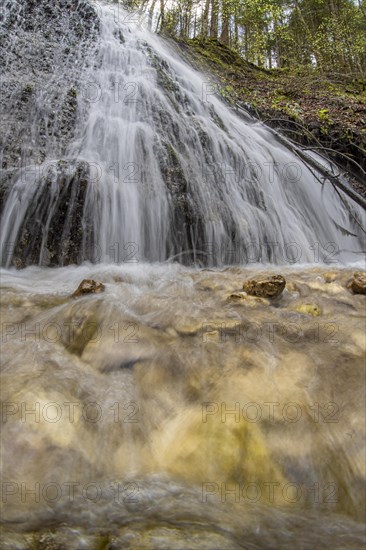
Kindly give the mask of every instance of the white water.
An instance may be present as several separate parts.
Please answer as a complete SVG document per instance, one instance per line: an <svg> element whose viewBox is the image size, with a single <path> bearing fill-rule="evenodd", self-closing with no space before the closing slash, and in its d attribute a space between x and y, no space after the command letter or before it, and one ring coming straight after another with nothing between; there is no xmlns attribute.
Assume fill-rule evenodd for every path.
<svg viewBox="0 0 366 550"><path fill-rule="evenodd" d="M139 264L135 265L87 264L54 269L31 266L23 270L1 270L2 364L1 368L3 496L1 514L4 524L4 548L30 550L40 538L39 548L50 548L43 539L55 537L55 548L102 549L103 537L112 537L114 548L161 550L273 549L314 548L361 549L364 539L363 515L365 478L364 296L350 294L346 284L353 271L348 268L334 269L335 282L324 283L324 266L309 268L281 267L288 286L276 303L229 299L246 278L274 272L251 268L195 269L175 264ZM84 277L105 283L105 292L75 299L70 296ZM323 313L317 318L298 312L298 305L315 302ZM204 419L207 403L229 410L226 417L217 412ZM75 419L67 415L69 403L75 404ZM231 413L238 407L247 413L238 419ZM101 417L93 421L94 406L100 406ZM91 422L80 413L90 407ZM254 423L252 407L262 411ZM67 489L72 482L76 488L72 498ZM273 498L269 498L269 483L274 485ZM273 404L273 418L269 417L269 404ZM39 420L32 412L39 406ZM95 500L95 486L101 495ZM54 421L56 406L60 417Z"/></svg>
<svg viewBox="0 0 366 550"><path fill-rule="evenodd" d="M353 220L349 210L362 222L362 210L345 197L343 203L328 182L323 188L308 167L282 145L271 131L256 121L238 116L212 93L212 83L180 59L166 42L137 25L123 10L113 13L110 5L100 3L96 5L101 20L100 41L95 52L90 53L96 63L81 76L78 97L79 119L76 137L70 145L64 160L86 162L90 172L83 213L80 260L122 262L126 257L152 261L161 261L173 256L190 261L199 260L211 265L248 262L255 254L255 261L280 263L325 261L335 256L341 261L357 260L362 249L361 229ZM31 178L23 175L13 185L2 221L1 247L4 265L11 265L14 244L21 238L23 224L29 215L42 220L42 242L37 253L39 264L47 265L49 231L61 192L56 173L51 186L45 177ZM59 225L60 239L66 239L65 226ZM339 230L335 224L356 235L351 236ZM56 159L48 158L43 165L45 173L47 163ZM55 262L62 265L65 261L59 257Z"/></svg>

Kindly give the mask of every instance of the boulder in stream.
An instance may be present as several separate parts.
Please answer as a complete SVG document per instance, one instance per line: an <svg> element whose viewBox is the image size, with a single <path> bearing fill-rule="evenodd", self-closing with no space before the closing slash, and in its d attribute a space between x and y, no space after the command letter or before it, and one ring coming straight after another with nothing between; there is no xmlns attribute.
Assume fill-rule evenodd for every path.
<svg viewBox="0 0 366 550"><path fill-rule="evenodd" d="M244 282L243 286L243 290L249 295L264 298L277 298L283 291L286 285L286 281L284 277L280 275L273 275L275 276L268 277L264 279L254 279Z"/></svg>
<svg viewBox="0 0 366 550"><path fill-rule="evenodd" d="M77 297L81 296L85 294L96 293L100 293L104 291L105 290L105 286L103 283L97 282L91 279L84 279L77 288L72 295L72 297Z"/></svg>
<svg viewBox="0 0 366 550"><path fill-rule="evenodd" d="M354 294L366 294L366 272L355 272L352 278L349 282L347 286L349 287Z"/></svg>

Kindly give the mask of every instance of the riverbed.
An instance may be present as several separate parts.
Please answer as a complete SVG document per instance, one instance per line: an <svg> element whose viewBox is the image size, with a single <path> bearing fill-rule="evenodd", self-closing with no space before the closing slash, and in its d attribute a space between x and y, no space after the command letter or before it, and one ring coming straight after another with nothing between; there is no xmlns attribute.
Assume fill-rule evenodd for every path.
<svg viewBox="0 0 366 550"><path fill-rule="evenodd" d="M137 264L104 264L52 269L36 267L2 270L2 445L3 483L2 488L3 548L109 548L154 549L319 548L361 548L364 540L363 522L365 474L365 296L352 293L347 284L357 268L321 265L282 267L251 266L200 270L173 263ZM264 277L279 273L286 278L286 288L278 298L270 299L242 294L243 282L254 277ZM103 283L104 292L71 297L84 278Z"/></svg>

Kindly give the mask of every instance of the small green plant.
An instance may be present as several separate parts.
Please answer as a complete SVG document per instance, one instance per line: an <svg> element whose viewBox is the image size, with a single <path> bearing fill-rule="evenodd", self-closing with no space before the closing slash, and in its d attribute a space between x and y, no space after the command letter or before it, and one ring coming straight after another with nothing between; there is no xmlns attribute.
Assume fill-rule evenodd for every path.
<svg viewBox="0 0 366 550"><path fill-rule="evenodd" d="M317 113L317 115L322 122L329 123L331 122L331 119L329 115L329 110L327 109L319 109Z"/></svg>
<svg viewBox="0 0 366 550"><path fill-rule="evenodd" d="M281 108L281 103L285 101L286 101L286 96L284 95L282 90L275 90L274 93L271 106L273 107L271 108Z"/></svg>
<svg viewBox="0 0 366 550"><path fill-rule="evenodd" d="M283 99L281 99L277 97L278 98L276 98L272 100L272 105L271 103L272 108L277 108L282 100Z"/></svg>

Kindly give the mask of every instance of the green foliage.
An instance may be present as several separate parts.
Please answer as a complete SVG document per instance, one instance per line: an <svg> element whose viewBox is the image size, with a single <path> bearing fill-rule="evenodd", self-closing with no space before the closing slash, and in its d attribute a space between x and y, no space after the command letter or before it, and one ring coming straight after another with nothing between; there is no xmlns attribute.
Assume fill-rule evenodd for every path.
<svg viewBox="0 0 366 550"><path fill-rule="evenodd" d="M222 97L231 103L235 103L235 91L232 85L230 83L229 85L223 86L220 89L220 93Z"/></svg>
<svg viewBox="0 0 366 550"><path fill-rule="evenodd" d="M331 121L329 114L329 110L327 109L319 109L317 113L318 118L323 122L330 123Z"/></svg>
<svg viewBox="0 0 366 550"><path fill-rule="evenodd" d="M332 71L345 74L354 73L364 75L366 71L366 0L287 0L124 0L130 4L148 10L150 21L156 21L155 29L175 37L184 38L216 39L233 49L246 60L260 67L296 69L298 66L314 68L324 73Z"/></svg>

